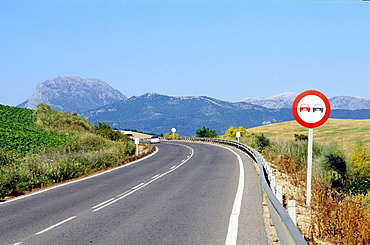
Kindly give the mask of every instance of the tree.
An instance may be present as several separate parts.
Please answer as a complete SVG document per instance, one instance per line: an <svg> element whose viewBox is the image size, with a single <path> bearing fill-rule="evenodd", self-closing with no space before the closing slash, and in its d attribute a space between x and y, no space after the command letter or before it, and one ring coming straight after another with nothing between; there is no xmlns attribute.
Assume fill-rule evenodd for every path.
<svg viewBox="0 0 370 245"><path fill-rule="evenodd" d="M205 128L204 126L200 129L196 130L196 137L201 137L212 138L216 138L218 135L216 131L208 128Z"/></svg>

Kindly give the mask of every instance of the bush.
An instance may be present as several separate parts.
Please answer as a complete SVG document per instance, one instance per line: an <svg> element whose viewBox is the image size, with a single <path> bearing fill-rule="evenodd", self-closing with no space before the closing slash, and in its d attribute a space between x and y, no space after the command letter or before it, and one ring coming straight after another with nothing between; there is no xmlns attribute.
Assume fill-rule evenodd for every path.
<svg viewBox="0 0 370 245"><path fill-rule="evenodd" d="M196 137L215 138L219 136L218 135L216 131L208 128L203 127L200 129L196 130Z"/></svg>
<svg viewBox="0 0 370 245"><path fill-rule="evenodd" d="M265 136L264 134L259 134L261 135L255 135L256 143L257 146L259 151L261 151L265 150L265 148L270 146L271 144L270 140L266 137Z"/></svg>

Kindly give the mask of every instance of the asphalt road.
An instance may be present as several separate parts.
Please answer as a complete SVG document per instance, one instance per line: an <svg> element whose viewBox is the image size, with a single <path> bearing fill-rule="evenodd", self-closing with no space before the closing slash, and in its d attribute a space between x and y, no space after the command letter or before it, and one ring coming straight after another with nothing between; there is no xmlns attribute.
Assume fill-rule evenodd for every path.
<svg viewBox="0 0 370 245"><path fill-rule="evenodd" d="M237 150L209 144L181 142L163 142L157 145L158 152L143 160L86 178L49 188L6 201L0 204L0 244L226 244L267 244L262 207L262 196L259 178L249 158Z"/></svg>

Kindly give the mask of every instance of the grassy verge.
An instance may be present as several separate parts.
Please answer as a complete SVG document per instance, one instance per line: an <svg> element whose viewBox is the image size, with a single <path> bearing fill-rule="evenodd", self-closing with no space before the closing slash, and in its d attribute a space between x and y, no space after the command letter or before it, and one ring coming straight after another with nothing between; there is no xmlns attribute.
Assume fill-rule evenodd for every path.
<svg viewBox="0 0 370 245"><path fill-rule="evenodd" d="M0 131L2 142L13 142L13 144L3 144L0 148L0 198L19 195L29 191L83 176L124 163L132 159L135 151L135 146L128 137L114 131L107 125L94 126L76 114L55 111L45 105L40 105L35 111L17 108L0 106L1 121L6 122L0 126Z"/></svg>

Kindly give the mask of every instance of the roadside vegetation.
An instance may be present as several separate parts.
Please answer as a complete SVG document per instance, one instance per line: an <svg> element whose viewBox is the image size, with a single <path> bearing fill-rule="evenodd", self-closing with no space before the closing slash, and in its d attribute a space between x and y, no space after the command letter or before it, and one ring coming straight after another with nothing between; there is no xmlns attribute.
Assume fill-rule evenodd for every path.
<svg viewBox="0 0 370 245"><path fill-rule="evenodd" d="M227 129L223 138L235 139L235 131L242 132L240 141L260 151L276 170L289 176L289 181L300 190L295 197L284 196L284 206L287 199L295 199L298 206L304 207L309 214L310 220L308 229L302 230L303 235L310 244L319 244L323 242L330 244L367 244L370 238L370 155L366 143L370 136L368 132L360 134L365 141L357 140L354 144L347 148L342 147L342 141L336 142L329 138L314 142L313 151L313 160L314 164L311 208L305 208L306 165L308 136L302 131L297 132L284 126L282 131L283 137L278 137L278 128L281 124L268 125L269 129L275 128L273 137L268 138L265 133L256 133L241 127L237 128L233 127ZM347 138L346 134L353 138L353 132L347 129L346 133L342 132L341 138ZM261 132L268 132L263 126L255 130ZM356 127L355 131L363 131ZM324 131L320 132L325 135Z"/></svg>
<svg viewBox="0 0 370 245"><path fill-rule="evenodd" d="M19 195L33 190L76 178L119 165L132 159L135 152L135 146L129 138L121 133L111 129L109 125L100 123L96 127L76 114L56 111L46 105L42 104L33 110L0 105L0 198Z"/></svg>
<svg viewBox="0 0 370 245"><path fill-rule="evenodd" d="M203 126L201 129L196 130L195 135L196 133L196 137L213 138L219 137L218 136L218 135L216 131L212 129L207 128Z"/></svg>

